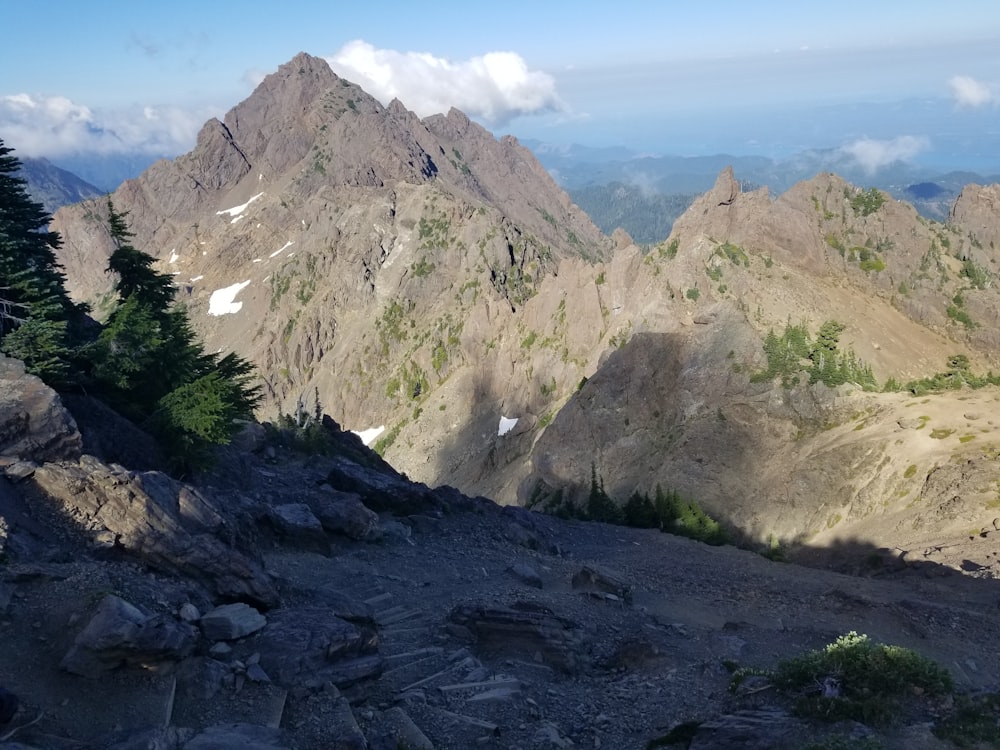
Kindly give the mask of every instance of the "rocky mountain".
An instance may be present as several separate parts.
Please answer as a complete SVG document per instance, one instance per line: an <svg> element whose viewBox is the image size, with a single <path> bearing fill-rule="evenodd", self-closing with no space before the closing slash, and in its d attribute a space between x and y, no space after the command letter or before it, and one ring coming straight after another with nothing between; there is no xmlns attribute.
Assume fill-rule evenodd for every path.
<svg viewBox="0 0 1000 750"><path fill-rule="evenodd" d="M252 423L218 458L216 469L192 485L108 461L105 451L138 439L77 398L70 414L59 397L12 359L0 361L0 745L37 750L257 748L261 750L530 748L615 747L737 748L880 747L890 750L966 747L978 739L996 740L994 679L998 669L995 585L931 560L901 559L893 571L864 579L777 562L734 547L712 547L669 534L561 519L409 482L327 417L310 454L297 450L297 432ZM774 668L797 657L821 664L804 687L829 683L813 713ZM835 668L822 663L822 653L842 659ZM851 720L823 720L834 709Z"/></svg>
<svg viewBox="0 0 1000 750"><path fill-rule="evenodd" d="M637 247L624 232L606 239L513 138L496 139L456 111L419 120L398 101L384 107L315 58L302 54L267 78L248 99L202 129L196 150L171 162L162 161L112 194L117 208L128 212L136 243L176 276L181 299L210 349L234 350L256 363L265 382L268 415L320 409L367 437L398 470L429 485L447 484L506 503L552 508L556 500L581 502L596 474L616 501L663 485L697 501L748 543L831 547L853 538L865 549L900 549L911 555L960 542L979 570L992 571L995 561L976 543L993 529L995 387L942 393L874 392L846 382L810 385L805 356L783 376L760 377L771 366L763 343L792 325L817 338L823 322L836 322L838 356L868 370L871 386L927 379L960 361L959 375L984 374L998 365L995 227L1000 226L994 187L967 187L945 225L924 219L910 205L824 172L774 197L766 188L744 192L731 168L675 222L670 238L650 249ZM110 248L100 200L61 209L54 218L72 293L102 310L110 282L103 269Z"/></svg>
<svg viewBox="0 0 1000 750"><path fill-rule="evenodd" d="M62 206L99 196L102 191L71 172L56 166L45 158L26 158L21 161L21 177L27 182L27 189L33 200L40 202L49 213L54 212Z"/></svg>

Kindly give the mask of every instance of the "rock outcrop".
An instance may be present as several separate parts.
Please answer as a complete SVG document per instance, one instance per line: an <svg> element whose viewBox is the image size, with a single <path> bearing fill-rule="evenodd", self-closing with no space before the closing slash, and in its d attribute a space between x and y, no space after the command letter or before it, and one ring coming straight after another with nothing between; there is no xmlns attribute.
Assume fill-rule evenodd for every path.
<svg viewBox="0 0 1000 750"><path fill-rule="evenodd" d="M135 472L107 466L90 456L83 456L76 462L56 462L40 465L33 474L33 483L50 498L58 510L68 516L98 544L112 548L118 547L158 569L202 580L216 596L231 600L245 600L270 608L280 600L274 584L258 564L223 541L228 525L216 507L198 491L158 472Z"/></svg>
<svg viewBox="0 0 1000 750"><path fill-rule="evenodd" d="M57 394L38 378L25 372L23 362L0 355L0 459L9 463L15 460L38 462L78 457L81 453L82 440L73 418L63 406Z"/></svg>

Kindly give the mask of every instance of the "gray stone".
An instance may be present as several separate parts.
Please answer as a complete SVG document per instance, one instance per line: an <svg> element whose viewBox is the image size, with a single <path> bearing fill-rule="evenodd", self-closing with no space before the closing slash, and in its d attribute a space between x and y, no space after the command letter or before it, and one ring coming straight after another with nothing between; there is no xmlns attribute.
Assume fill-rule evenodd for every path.
<svg viewBox="0 0 1000 750"><path fill-rule="evenodd" d="M39 462L76 459L81 455L82 439L73 418L56 393L37 377L26 373L24 365L21 361L0 355L0 455L28 461Z"/></svg>
<svg viewBox="0 0 1000 750"><path fill-rule="evenodd" d="M507 569L513 576L528 585L539 589L543 589L543 582L539 573L531 566L525 563L515 563Z"/></svg>
<svg viewBox="0 0 1000 750"><path fill-rule="evenodd" d="M412 532L409 526L392 519L389 519L381 522L380 527L381 534L388 540L403 541L413 544L411 537Z"/></svg>
<svg viewBox="0 0 1000 750"><path fill-rule="evenodd" d="M235 640L251 634L263 628L267 623L267 619L254 608L244 603L234 603L220 606L202 616L200 624L204 636L209 640L214 641Z"/></svg>
<svg viewBox="0 0 1000 750"><path fill-rule="evenodd" d="M32 461L18 460L3 467L3 471L4 477L13 482L19 482L31 477L37 468L37 464Z"/></svg>
<svg viewBox="0 0 1000 750"><path fill-rule="evenodd" d="M180 607L178 615L182 621L193 623L196 622L200 619L201 614L196 606L190 603L186 603Z"/></svg>
<svg viewBox="0 0 1000 750"><path fill-rule="evenodd" d="M191 625L162 616L149 616L117 596L107 595L100 602L95 613L84 629L78 635L60 665L65 670L82 676L94 678L125 664L143 664L182 659L193 651L197 638L197 631Z"/></svg>
<svg viewBox="0 0 1000 750"><path fill-rule="evenodd" d="M247 666L246 672L247 678L254 682L261 683L267 683L271 682L271 679L258 663L252 663Z"/></svg>
<svg viewBox="0 0 1000 750"><path fill-rule="evenodd" d="M378 537L378 515L363 504L359 495L355 493L340 492L333 490L325 495L311 497L310 506L325 530L331 533L343 535L356 540L369 540Z"/></svg>
<svg viewBox="0 0 1000 750"><path fill-rule="evenodd" d="M323 526L320 521L312 511L309 505L302 503L291 503L276 506L270 509L270 519L279 537L287 544L305 549L317 551L324 554L329 554L330 548Z"/></svg>
<svg viewBox="0 0 1000 750"><path fill-rule="evenodd" d="M619 575L599 566L588 564L575 574L572 580L572 588L577 591L594 594L609 594L623 601L631 601L631 588Z"/></svg>
<svg viewBox="0 0 1000 750"><path fill-rule="evenodd" d="M564 750L575 746L572 740L563 736L558 727L550 721L544 721L536 731L533 737L534 747L539 749Z"/></svg>

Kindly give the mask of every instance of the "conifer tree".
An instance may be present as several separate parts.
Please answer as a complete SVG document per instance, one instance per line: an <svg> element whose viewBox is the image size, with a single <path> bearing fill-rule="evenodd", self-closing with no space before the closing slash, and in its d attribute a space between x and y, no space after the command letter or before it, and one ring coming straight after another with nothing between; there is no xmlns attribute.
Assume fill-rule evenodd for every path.
<svg viewBox="0 0 1000 750"><path fill-rule="evenodd" d="M0 351L25 361L28 369L53 384L64 383L71 375L72 347L70 333L71 324L75 324L85 308L72 304L65 290L64 278L56 256L61 241L58 234L48 230L50 217L40 203L33 201L27 193L25 180L17 175L21 166L13 151L0 140Z"/></svg>
<svg viewBox="0 0 1000 750"><path fill-rule="evenodd" d="M151 429L159 437L180 473L206 465L209 445L229 443L236 428L236 419L250 419L260 398L250 363L231 353L224 356L206 353L197 341L184 308L173 304L174 290L171 277L154 270L154 259L131 244L132 233L126 223L127 213L119 213L108 198L109 232L115 248L109 259L108 271L115 275L118 304L91 350L92 374L106 388L106 397L127 416Z"/></svg>

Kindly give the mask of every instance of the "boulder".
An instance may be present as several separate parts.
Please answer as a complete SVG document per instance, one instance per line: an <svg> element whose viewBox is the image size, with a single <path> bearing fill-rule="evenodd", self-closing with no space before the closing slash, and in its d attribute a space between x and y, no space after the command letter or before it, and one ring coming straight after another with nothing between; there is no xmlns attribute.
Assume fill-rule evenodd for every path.
<svg viewBox="0 0 1000 750"><path fill-rule="evenodd" d="M339 456L333 460L327 481L335 490L357 494L366 506L377 512L388 511L398 515L409 515L439 506L441 502L427 486L409 481L392 470L369 468Z"/></svg>
<svg viewBox="0 0 1000 750"><path fill-rule="evenodd" d="M310 507L326 531L336 534L340 534L356 540L366 540L378 536L378 515L363 504L359 494L332 490L328 494L310 497Z"/></svg>
<svg viewBox="0 0 1000 750"><path fill-rule="evenodd" d="M71 460L81 455L82 439L72 416L62 403L58 395L39 378L26 373L24 365L21 361L0 355L0 457L40 462L56 460Z"/></svg>
<svg viewBox="0 0 1000 750"><path fill-rule="evenodd" d="M107 595L100 602L95 613L83 630L77 635L72 646L60 663L62 669L85 677L96 678L125 664L140 664L146 667L162 661L176 661L190 655L197 641L197 630L192 626L164 615L148 615L116 595Z"/></svg>
<svg viewBox="0 0 1000 750"><path fill-rule="evenodd" d="M200 625L205 638L212 641L222 641L235 640L251 634L263 628L267 623L267 619L254 608L244 603L233 603L218 607L201 616Z"/></svg>
<svg viewBox="0 0 1000 750"><path fill-rule="evenodd" d="M269 515L270 521L279 537L284 543L298 548L315 551L324 554L329 554L330 546L322 524L306 503L289 503L271 507Z"/></svg>
<svg viewBox="0 0 1000 750"><path fill-rule="evenodd" d="M266 608L276 605L280 598L271 579L258 564L220 539L219 535L228 531L223 519L210 500L194 489L159 472L131 472L119 467L109 467L91 456L82 456L79 460L45 464L37 468L30 481L52 498L62 511L95 537L112 539L115 545L142 558L150 566L166 572L184 575L203 582L215 596L223 599L249 601Z"/></svg>
<svg viewBox="0 0 1000 750"><path fill-rule="evenodd" d="M578 625L572 621L558 616L543 608L531 608L526 604L524 609L467 605L456 607L449 615L451 623L461 626L472 634L481 649L511 654L530 661L536 658L566 673L574 673L580 668L585 644Z"/></svg>
<svg viewBox="0 0 1000 750"><path fill-rule="evenodd" d="M618 574L593 564L584 565L572 578L572 589L600 597L629 602L632 594L631 588Z"/></svg>

